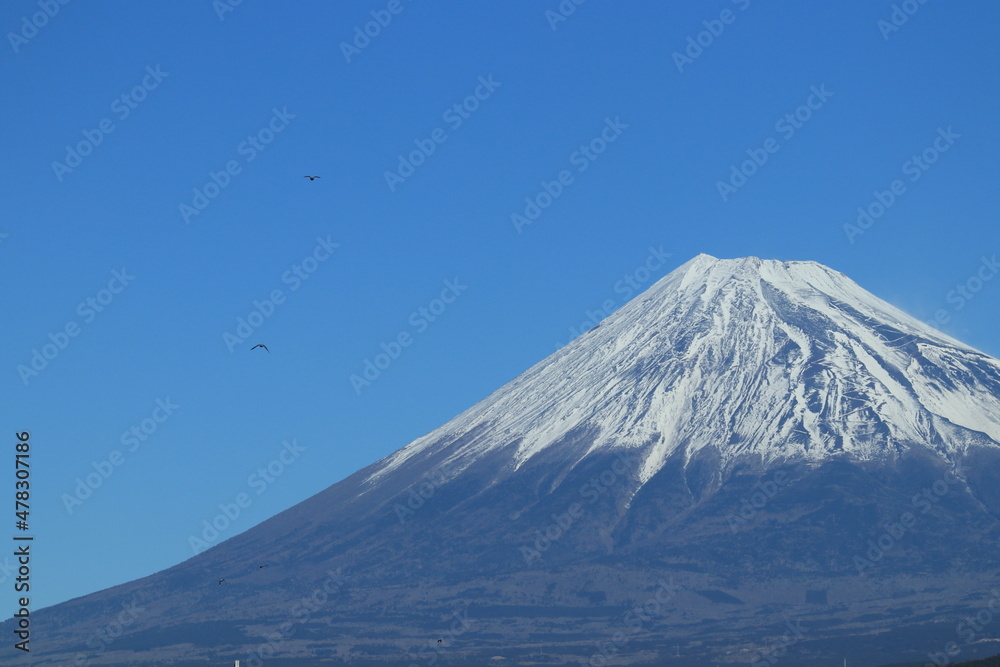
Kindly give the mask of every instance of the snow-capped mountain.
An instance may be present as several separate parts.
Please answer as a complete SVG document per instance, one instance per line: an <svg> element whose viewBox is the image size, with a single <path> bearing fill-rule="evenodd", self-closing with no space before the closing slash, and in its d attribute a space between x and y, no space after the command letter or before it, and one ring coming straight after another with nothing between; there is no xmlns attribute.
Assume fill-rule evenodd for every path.
<svg viewBox="0 0 1000 667"><path fill-rule="evenodd" d="M837 664L849 645L854 666L920 660L956 640L956 623L986 607L1000 581L1000 362L928 327L821 264L697 256L665 277L588 332L431 433L267 521L161 573L33 613L33 627L45 639L32 664L232 664L300 665L348 661L354 664L494 664L584 663L693 665L766 661L796 654L803 664ZM123 604L144 609L111 641L94 639L122 613ZM967 642L963 658L989 650L986 644Z"/></svg>
<svg viewBox="0 0 1000 667"><path fill-rule="evenodd" d="M648 482L680 448L686 460L705 447L716 449L724 466L748 454L768 462L795 459L818 461L843 453L862 460L890 457L909 447L930 447L948 461L984 436L1000 443L1000 363L930 327L865 291L845 276L815 262L783 262L753 258L719 260L702 253L671 273L590 332L552 355L459 416L391 456L369 479L373 482L442 441L478 433L445 461L455 473L487 452L501 450L511 459L506 475L581 428L594 436L559 454L571 467L593 452L628 447L641 458L638 482Z"/></svg>

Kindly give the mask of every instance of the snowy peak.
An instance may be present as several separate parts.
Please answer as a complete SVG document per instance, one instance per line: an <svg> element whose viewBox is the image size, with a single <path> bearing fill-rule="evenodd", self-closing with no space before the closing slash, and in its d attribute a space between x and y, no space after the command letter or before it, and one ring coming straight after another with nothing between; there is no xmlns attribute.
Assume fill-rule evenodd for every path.
<svg viewBox="0 0 1000 667"><path fill-rule="evenodd" d="M701 254L671 272L593 329L538 364L451 421L384 460L370 479L374 482L406 461L462 439L461 447L449 453L448 468L456 474L488 453L503 452L510 464L497 475L510 474L543 451L573 467L594 451L627 447L642 459L639 483L646 483L672 456L682 456L685 464L703 449L713 448L724 470L739 459L768 463L791 460L817 461L840 455L862 460L894 458L911 447L926 447L947 460L971 446L997 446L1000 441L1000 362L942 334L870 294L842 274L815 262L763 260L755 257L724 260Z"/></svg>

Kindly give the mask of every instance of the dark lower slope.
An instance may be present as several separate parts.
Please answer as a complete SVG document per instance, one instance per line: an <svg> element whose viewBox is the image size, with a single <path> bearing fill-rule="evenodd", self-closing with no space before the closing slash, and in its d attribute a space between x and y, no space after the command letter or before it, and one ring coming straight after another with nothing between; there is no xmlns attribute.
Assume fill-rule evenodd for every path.
<svg viewBox="0 0 1000 667"><path fill-rule="evenodd" d="M615 454L592 455L568 471L551 461L532 459L513 476L488 455L450 482L436 474L449 450L445 447L368 487L363 482L375 467L360 472L270 520L186 562L156 575L36 612L32 664L222 664L268 656L267 665L313 664L341 660L430 664L432 658L513 664L595 660L689 664L748 662L782 654L782 664L813 664L847 655L852 666L925 659L950 641L962 644L962 657L975 657L985 645L957 628L964 618L989 608L999 586L1000 457L995 448L970 448L957 476L925 450L909 450L886 465L834 459L816 467L792 463L766 469L750 459L729 469L724 481L709 447L685 465L680 452L636 493L638 460ZM9 621L0 630L11 637Z"/></svg>

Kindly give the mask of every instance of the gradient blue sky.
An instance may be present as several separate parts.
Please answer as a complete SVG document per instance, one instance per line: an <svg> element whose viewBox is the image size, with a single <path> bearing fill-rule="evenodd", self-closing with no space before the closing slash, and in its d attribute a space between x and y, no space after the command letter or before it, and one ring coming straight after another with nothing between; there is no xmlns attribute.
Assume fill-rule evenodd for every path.
<svg viewBox="0 0 1000 667"><path fill-rule="evenodd" d="M410 2L348 63L340 46L389 2L242 2L220 20L212 1L68 3L26 40L11 39L39 9L37 1L11 0L0 5L4 105L2 179L6 195L0 242L4 313L3 425L12 455L15 431L32 433L32 607L39 608L155 572L191 557L189 539L242 491L253 500L219 537L232 537L437 427L550 353L608 300L620 307L626 295L615 285L647 262L652 247L667 253L644 287L697 254L820 261L923 320L944 309L947 333L997 356L1000 280L981 282L970 300L947 296L1000 250L997 211L999 5L988 1L926 2L886 39L877 22L891 19L893 2L585 2L554 30L545 14L560 3ZM537 220L517 233L510 217L564 169L574 178ZM874 224L850 244L843 227L897 178L907 188ZM276 288L285 299L246 342L230 351L222 337ZM392 192L384 174L437 128L448 138ZM349 380L403 331L413 342L359 395ZM779 149L724 202L716 184L770 138ZM188 225L178 209L233 159L240 171ZM117 450L122 454L111 475L69 514L63 496ZM54 164L103 121L115 127L71 172L57 174ZM296 290L282 276L314 251L318 236L340 245ZM69 324L80 329L38 375L23 380L18 370ZM133 452L120 435L153 416L158 398L180 406ZM725 11L730 23L680 72L673 56ZM582 173L574 152L600 135L608 117L628 125ZM916 182L903 166L949 128L958 136ZM410 317L456 279L467 287L426 329ZM500 84L458 128L442 114L476 91L481 76ZM262 489L248 480L293 438L304 450ZM251 161L239 145L270 123L275 108L295 115ZM791 136L775 124L808 101L813 86L833 92ZM93 317L86 307L122 268L136 277ZM125 118L119 101L145 79L151 88ZM3 605L14 605L9 570L0 569ZM0 491L13 505L12 469ZM12 511L0 540L15 534ZM156 84L147 67L167 74Z"/></svg>

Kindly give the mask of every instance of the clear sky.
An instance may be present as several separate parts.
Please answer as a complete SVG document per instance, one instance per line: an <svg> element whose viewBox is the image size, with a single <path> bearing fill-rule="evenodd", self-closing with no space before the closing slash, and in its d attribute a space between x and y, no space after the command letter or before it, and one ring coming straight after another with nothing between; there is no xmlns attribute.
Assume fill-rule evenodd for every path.
<svg viewBox="0 0 1000 667"><path fill-rule="evenodd" d="M531 2L294 1L80 2L9 0L0 5L4 99L0 172L5 194L0 244L3 308L2 420L9 448L0 497L13 506L15 432L31 432L30 530L34 534L31 597L35 609L159 571L193 556L191 541L243 492L250 501L212 543L244 531L432 430L552 352L585 326L701 251L722 258L746 256L819 261L850 276L868 290L983 351L999 356L1000 280L989 263L999 254L997 156L1000 152L997 3L907 0L895 12L889 0L807 3L716 0L678 3L562 0ZM14 602L9 558L0 560L0 600L8 610ZM0 541L21 534L10 511Z"/></svg>

